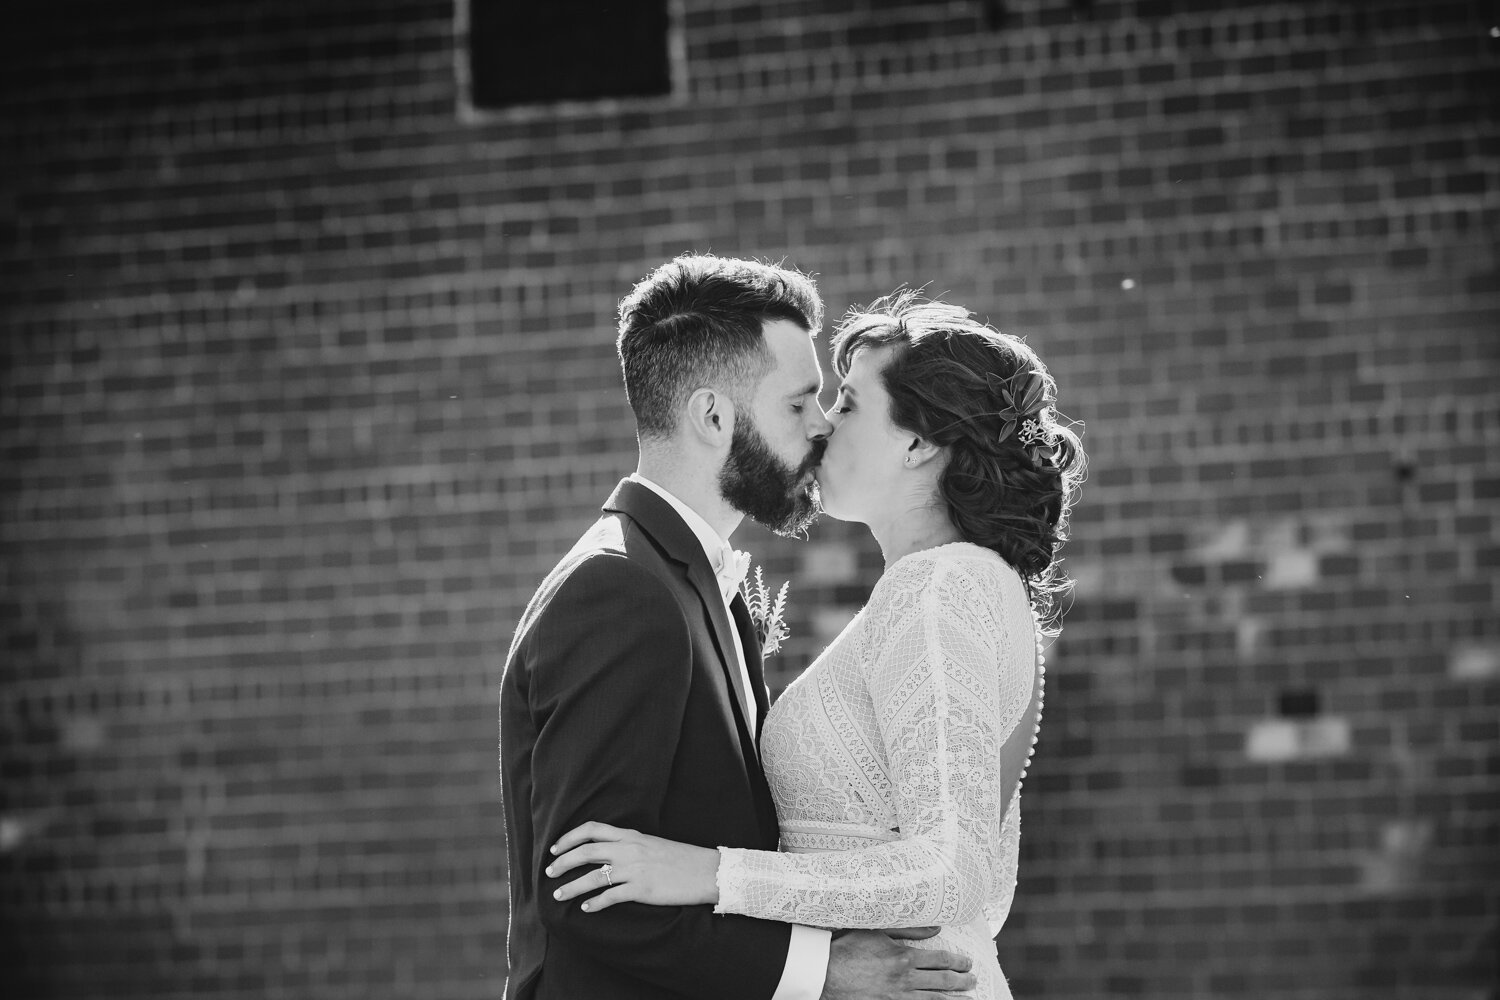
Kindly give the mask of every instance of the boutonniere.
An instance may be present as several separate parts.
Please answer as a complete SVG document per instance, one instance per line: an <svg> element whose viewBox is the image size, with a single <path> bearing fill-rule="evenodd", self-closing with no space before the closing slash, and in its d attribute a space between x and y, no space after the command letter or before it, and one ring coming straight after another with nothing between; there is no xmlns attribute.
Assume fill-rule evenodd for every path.
<svg viewBox="0 0 1500 1000"><path fill-rule="evenodd" d="M756 566L753 583L747 578L744 587L744 594L750 615L762 648L762 659L774 654L779 650L781 642L789 636L789 629L782 618L789 586L789 581L783 583L773 600L764 580L762 567Z"/></svg>

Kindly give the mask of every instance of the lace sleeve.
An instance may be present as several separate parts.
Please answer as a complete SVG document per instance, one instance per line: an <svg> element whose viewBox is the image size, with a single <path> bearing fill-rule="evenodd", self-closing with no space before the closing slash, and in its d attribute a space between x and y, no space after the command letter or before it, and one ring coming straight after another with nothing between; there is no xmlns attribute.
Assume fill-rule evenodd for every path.
<svg viewBox="0 0 1500 1000"><path fill-rule="evenodd" d="M1031 632L1012 636L1000 609L1001 581L989 572L977 578L962 566L940 566L930 578L912 581L882 612L889 622L869 665L867 679L888 764L900 839L858 850L825 853L793 854L721 848L718 911L825 927L868 928L959 924L984 915L990 899L1006 801L1002 795L1001 750L1031 696L1034 662Z"/></svg>

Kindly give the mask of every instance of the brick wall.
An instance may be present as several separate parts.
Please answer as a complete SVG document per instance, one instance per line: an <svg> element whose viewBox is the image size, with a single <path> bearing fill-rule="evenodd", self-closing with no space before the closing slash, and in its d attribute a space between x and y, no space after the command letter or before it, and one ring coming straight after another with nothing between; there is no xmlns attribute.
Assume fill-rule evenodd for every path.
<svg viewBox="0 0 1500 1000"><path fill-rule="evenodd" d="M1035 343L1060 379L1066 411L1085 422L1093 469L1067 556L1079 587L1051 665L1046 725L1027 794L1020 893L999 949L1018 996L1480 1000L1500 990L1500 623L1496 614L1500 481L1500 180L1496 12L1482 2L681 1L684 77L674 98L473 115L461 107L451 4L413 0L130 5L27 0L0 44L0 292L4 337L0 400L0 908L8 995L20 997L490 997L503 979L504 872L494 755L496 684L509 633L530 590L633 462L633 439L610 348L614 301L655 263L686 248L782 258L818 273L832 315L907 281L947 295ZM784 684L869 591L880 560L861 531L826 523L802 546L742 530L773 579L794 581L793 638L775 668Z"/></svg>

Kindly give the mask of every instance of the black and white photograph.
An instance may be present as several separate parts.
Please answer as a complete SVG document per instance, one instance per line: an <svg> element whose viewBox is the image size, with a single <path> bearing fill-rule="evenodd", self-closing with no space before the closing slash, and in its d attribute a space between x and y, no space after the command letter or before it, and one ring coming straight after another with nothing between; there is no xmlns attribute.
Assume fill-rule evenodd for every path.
<svg viewBox="0 0 1500 1000"><path fill-rule="evenodd" d="M0 40L0 995L25 1000L1500 1000L1500 4L1490 0L306 0L16 0Z"/></svg>

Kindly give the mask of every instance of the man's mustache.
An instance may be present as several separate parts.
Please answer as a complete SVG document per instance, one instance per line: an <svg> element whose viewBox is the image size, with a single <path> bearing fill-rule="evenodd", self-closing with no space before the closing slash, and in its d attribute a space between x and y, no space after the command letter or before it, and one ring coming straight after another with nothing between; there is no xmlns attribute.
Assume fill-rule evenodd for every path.
<svg viewBox="0 0 1500 1000"><path fill-rule="evenodd" d="M814 439L809 456L802 464L798 471L799 479L821 464L828 443L826 438Z"/></svg>

